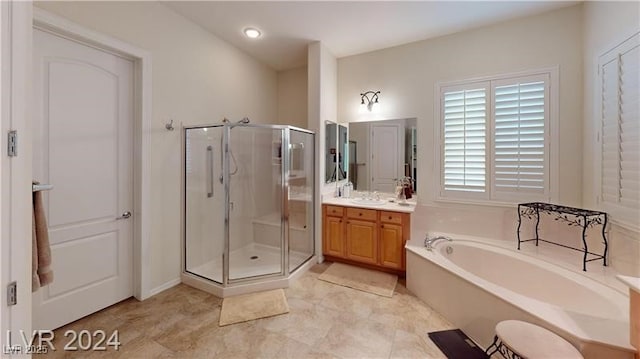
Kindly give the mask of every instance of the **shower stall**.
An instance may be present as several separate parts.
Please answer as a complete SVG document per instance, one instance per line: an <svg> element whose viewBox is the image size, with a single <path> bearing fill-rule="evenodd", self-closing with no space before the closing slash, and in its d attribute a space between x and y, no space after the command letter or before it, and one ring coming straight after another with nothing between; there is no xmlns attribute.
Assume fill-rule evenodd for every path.
<svg viewBox="0 0 640 359"><path fill-rule="evenodd" d="M250 124L247 118L234 124L226 120L220 125L184 127L183 234L183 262L182 281L222 297L258 290L270 289L288 286L288 280L303 267L311 265L315 247L314 199L315 177L314 132L289 126Z"/></svg>

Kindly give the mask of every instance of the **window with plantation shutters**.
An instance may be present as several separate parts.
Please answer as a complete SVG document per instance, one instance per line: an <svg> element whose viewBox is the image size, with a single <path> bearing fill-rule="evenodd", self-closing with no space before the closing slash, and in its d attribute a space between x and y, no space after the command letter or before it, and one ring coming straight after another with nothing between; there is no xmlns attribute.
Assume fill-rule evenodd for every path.
<svg viewBox="0 0 640 359"><path fill-rule="evenodd" d="M550 136L551 78L553 69L517 75L498 76L467 82L462 81L451 85L440 85L440 144L441 182L440 197L458 200L482 200L513 203L525 201L550 201Z"/></svg>
<svg viewBox="0 0 640 359"><path fill-rule="evenodd" d="M472 192L483 195L486 191L486 133L487 111L487 84L475 84L466 88L452 89L443 92L442 96L443 122L443 181L444 191Z"/></svg>
<svg viewBox="0 0 640 359"><path fill-rule="evenodd" d="M605 210L610 212L619 218L636 220L640 212L640 65L640 35L636 35L599 58L600 89L601 149L601 199Z"/></svg>
<svg viewBox="0 0 640 359"><path fill-rule="evenodd" d="M547 140L548 102L547 97L549 80L548 75L542 75L522 78L500 80L492 82L494 124L493 129L493 198L547 198L548 181Z"/></svg>

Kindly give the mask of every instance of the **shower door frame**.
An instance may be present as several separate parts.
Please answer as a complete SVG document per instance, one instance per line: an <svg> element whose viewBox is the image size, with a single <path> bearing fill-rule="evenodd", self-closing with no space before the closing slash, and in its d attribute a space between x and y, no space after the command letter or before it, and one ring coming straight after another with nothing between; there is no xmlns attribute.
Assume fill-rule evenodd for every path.
<svg viewBox="0 0 640 359"><path fill-rule="evenodd" d="M193 272L188 269L187 248L187 182L186 153L187 155L187 134L189 130L193 130L217 128L222 128L223 134L224 137L224 123L216 123L218 124L213 124L186 126L182 125L182 133L181 137L182 147L181 159L182 163L181 170L182 179L181 194L182 199L181 218L181 231L182 235L181 246L181 272L184 274L208 281L209 282L217 284L221 284L223 283L212 278ZM224 276L224 264L225 252L223 246L223 278ZM224 246L226 242L223 231ZM223 160L223 166L225 161Z"/></svg>
<svg viewBox="0 0 640 359"><path fill-rule="evenodd" d="M288 173L289 155L288 151L280 151L281 155L281 166L280 171L282 196L281 200L280 243L280 264L281 268L279 273L270 273L246 277L234 278L230 278L230 258L231 234L230 229L231 207L231 192L230 155L229 145L231 141L232 130L237 127L267 129L272 130L272 135L275 130L279 130L281 149L288 148L289 138L289 134L286 126L270 125L234 123L225 123L223 130L223 152L224 156L223 167L223 171L225 198L224 206L225 216L223 263L223 286L228 286L233 284L250 282L255 280L273 278L284 278L289 275L288 268L288 244L289 234L288 227L289 223L288 200Z"/></svg>
<svg viewBox="0 0 640 359"><path fill-rule="evenodd" d="M182 215L183 228L182 233L183 239L182 243L183 259L182 270L185 274L195 276L226 287L254 282L263 279L280 279L289 277L291 273L289 266L289 196L290 154L290 131L293 130L312 135L313 149L315 156L315 133L309 130L287 125L276 125L233 123L216 124L189 126L183 126L183 162L186 162L186 135L188 130L222 127L223 156L224 156L222 172L225 196L224 203L223 255L222 282L191 272L187 268L186 205L186 171L183 164L183 182L182 194L183 198ZM281 199L282 203L281 218L281 248L280 252L281 268L280 272L233 279L229 279L230 237L230 216L231 212L230 199L230 156L229 145L231 138L231 130L236 127L244 127L280 130L281 148L281 168L280 173L282 194ZM313 229L312 233L313 243L311 247L313 250L309 257L300 265L293 270L297 270L315 256L316 246L315 232L316 227L315 204L312 208ZM314 164L312 168L314 182L312 190L312 198L315 198L316 184L316 170Z"/></svg>
<svg viewBox="0 0 640 359"><path fill-rule="evenodd" d="M287 225L285 229L287 232L287 247L290 243L289 222L289 180L291 165L291 130L311 135L312 141L311 149L313 152L311 156L312 160L310 164L311 168L313 183L311 194L311 211L310 218L312 218L312 249L311 254L292 271L290 269L290 255L286 256L287 260L286 271L287 276L296 271L316 255L316 208L317 206L315 201L317 188L317 178L316 165L315 161L317 152L316 149L316 135L313 131L289 125L273 125L282 127L285 129L287 140L287 149L286 153L287 159L287 167L282 167L287 169L286 173L284 173L286 181L286 188L283 189L283 199L287 212ZM289 254L287 249L287 254Z"/></svg>

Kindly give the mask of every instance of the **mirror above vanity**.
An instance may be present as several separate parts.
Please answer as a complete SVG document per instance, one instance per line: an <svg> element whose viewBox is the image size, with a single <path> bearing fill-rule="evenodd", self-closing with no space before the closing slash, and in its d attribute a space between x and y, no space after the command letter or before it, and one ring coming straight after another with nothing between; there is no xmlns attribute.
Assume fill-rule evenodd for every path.
<svg viewBox="0 0 640 359"><path fill-rule="evenodd" d="M346 126L341 124L337 124L326 120L325 125L325 146L326 150L325 157L325 183L327 184L345 180L349 169L348 140L348 130Z"/></svg>
<svg viewBox="0 0 640 359"><path fill-rule="evenodd" d="M407 177L415 178L415 119L338 124L328 123L326 128L327 134L327 181L337 181L335 195L323 196L322 216L323 220L323 254L326 259L339 262L344 261L354 264L361 263L367 266L398 273L402 275L405 271L404 247L409 235L411 226L410 221L416 206L416 200L406 201L411 198L411 188L408 184L398 188L397 198L390 194L395 193L397 179Z"/></svg>
<svg viewBox="0 0 640 359"><path fill-rule="evenodd" d="M416 118L406 119L377 121L367 122L349 122L349 133L350 161L349 176L355 190L362 191L373 191L393 193L395 189L395 179L403 177L412 177L414 186L417 174L417 163Z"/></svg>
<svg viewBox="0 0 640 359"><path fill-rule="evenodd" d="M338 181L343 180L347 178L349 163L348 138L348 131L346 125L339 124L338 127L338 168L337 175Z"/></svg>
<svg viewBox="0 0 640 359"><path fill-rule="evenodd" d="M325 183L328 184L336 181L335 172L335 159L337 152L337 124L326 120L325 125Z"/></svg>

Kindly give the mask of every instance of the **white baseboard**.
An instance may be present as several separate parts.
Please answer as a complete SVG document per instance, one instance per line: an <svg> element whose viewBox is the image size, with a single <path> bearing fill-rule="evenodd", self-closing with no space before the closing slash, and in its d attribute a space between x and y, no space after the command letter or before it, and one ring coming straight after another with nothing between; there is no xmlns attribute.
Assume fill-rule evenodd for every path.
<svg viewBox="0 0 640 359"><path fill-rule="evenodd" d="M157 294L173 287L181 283L181 279L179 278L175 278L157 287L150 290L150 294L149 297L151 297Z"/></svg>

